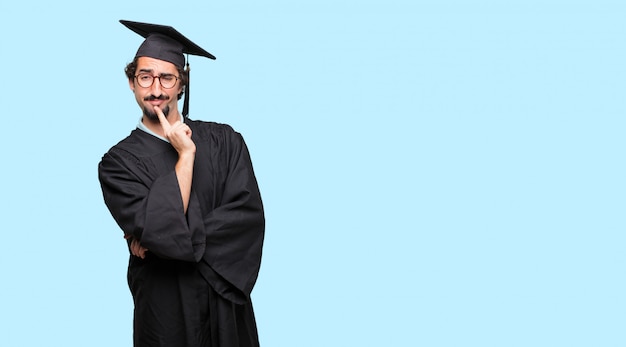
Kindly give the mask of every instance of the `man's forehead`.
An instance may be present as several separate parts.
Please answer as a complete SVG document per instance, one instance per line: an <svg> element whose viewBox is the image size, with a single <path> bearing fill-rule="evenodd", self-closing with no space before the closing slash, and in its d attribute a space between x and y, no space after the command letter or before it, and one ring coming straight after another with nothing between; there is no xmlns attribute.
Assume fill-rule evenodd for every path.
<svg viewBox="0 0 626 347"><path fill-rule="evenodd" d="M177 67L173 64L166 61L148 57L139 57L137 61L137 70L150 71L169 72L174 73L178 71Z"/></svg>

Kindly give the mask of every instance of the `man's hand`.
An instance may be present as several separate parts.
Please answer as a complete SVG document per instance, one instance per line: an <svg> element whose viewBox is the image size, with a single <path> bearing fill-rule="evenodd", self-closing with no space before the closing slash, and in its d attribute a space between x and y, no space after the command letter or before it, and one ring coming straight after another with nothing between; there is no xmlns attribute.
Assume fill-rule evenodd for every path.
<svg viewBox="0 0 626 347"><path fill-rule="evenodd" d="M172 145L180 155L192 154L191 155L195 154L196 148L195 144L191 138L192 132L188 125L178 120L173 124L169 123L161 109L155 105L154 109L158 117L164 133L164 137L169 140Z"/></svg>
<svg viewBox="0 0 626 347"><path fill-rule="evenodd" d="M131 242L130 248L131 254L140 258L143 259L145 258L145 255L148 250L148 249L142 246L138 240L129 235L125 235L124 238L127 239L132 239Z"/></svg>
<svg viewBox="0 0 626 347"><path fill-rule="evenodd" d="M179 120L172 125L168 121L159 107L155 105L154 109L157 114L165 136L178 153L179 157L175 167L175 170L179 186L183 205L183 211L186 215L190 199L194 164L195 158L196 146L191 138L192 132L189 126Z"/></svg>

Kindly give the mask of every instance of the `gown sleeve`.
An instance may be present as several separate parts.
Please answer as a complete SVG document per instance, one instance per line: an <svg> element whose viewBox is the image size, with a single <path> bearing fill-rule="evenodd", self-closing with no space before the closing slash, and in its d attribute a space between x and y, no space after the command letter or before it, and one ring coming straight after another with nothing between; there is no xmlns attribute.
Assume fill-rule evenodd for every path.
<svg viewBox="0 0 626 347"><path fill-rule="evenodd" d="M223 187L223 191L219 204L211 211L203 215L206 236L206 247L203 259L219 277L218 281L213 281L216 291L231 301L240 302L248 299L257 278L260 267L265 226L264 211L258 186L254 173L248 149L240 133L232 132L228 157L228 172ZM190 208L199 201L194 194L190 202ZM238 290L233 292L231 286ZM226 286L223 280L230 284Z"/></svg>
<svg viewBox="0 0 626 347"><path fill-rule="evenodd" d="M124 233L138 239L144 247L159 257L192 262L197 262L201 259L205 249L205 239L202 225L198 223L189 223L184 213L182 200L176 175L173 169L155 178L151 177L140 161L122 150L115 151L111 150L104 156L99 165L99 177L105 202L113 217Z"/></svg>

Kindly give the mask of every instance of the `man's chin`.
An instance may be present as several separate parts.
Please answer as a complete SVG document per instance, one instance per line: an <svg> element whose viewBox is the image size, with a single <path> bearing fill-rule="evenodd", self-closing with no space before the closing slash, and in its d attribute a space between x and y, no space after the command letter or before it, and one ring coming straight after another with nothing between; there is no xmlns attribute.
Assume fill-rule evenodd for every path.
<svg viewBox="0 0 626 347"><path fill-rule="evenodd" d="M156 123L160 123L158 116L154 110L146 107L145 106L143 112L145 117L152 122ZM168 105L166 107L162 109L163 114L167 117L170 109Z"/></svg>

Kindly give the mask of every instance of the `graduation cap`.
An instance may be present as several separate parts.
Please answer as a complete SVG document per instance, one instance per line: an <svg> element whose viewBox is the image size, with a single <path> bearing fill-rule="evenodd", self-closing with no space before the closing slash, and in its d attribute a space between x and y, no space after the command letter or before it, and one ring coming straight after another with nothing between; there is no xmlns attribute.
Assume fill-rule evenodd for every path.
<svg viewBox="0 0 626 347"><path fill-rule="evenodd" d="M184 54L188 54L202 56L215 60L215 56L205 50L187 38L171 26L120 20L120 23L146 39L140 46L134 58L147 57L167 61L175 65L181 69L185 67L185 59ZM187 116L189 107L189 77L184 95L183 116ZM189 75L189 65L187 61L186 67Z"/></svg>

